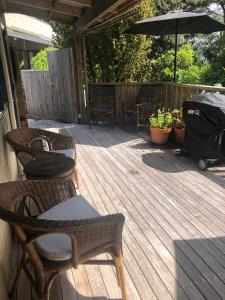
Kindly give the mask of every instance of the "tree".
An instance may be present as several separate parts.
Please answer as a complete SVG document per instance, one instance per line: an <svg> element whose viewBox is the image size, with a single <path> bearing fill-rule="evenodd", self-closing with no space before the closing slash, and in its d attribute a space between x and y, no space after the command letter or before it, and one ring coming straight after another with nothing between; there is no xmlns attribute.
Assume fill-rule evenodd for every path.
<svg viewBox="0 0 225 300"><path fill-rule="evenodd" d="M72 25L69 25L57 22L50 22L50 24L53 30L54 35L53 36L53 41L54 45L58 48L65 48L72 47L73 38L74 28Z"/></svg>
<svg viewBox="0 0 225 300"><path fill-rule="evenodd" d="M33 58L32 56L31 62L32 68L35 70L48 70L48 53L54 51L58 49L56 48L45 48L37 53Z"/></svg>
<svg viewBox="0 0 225 300"><path fill-rule="evenodd" d="M191 44L187 44L178 49L177 56L177 82L183 83L187 83L198 84L204 83L204 76L210 66L207 62L203 63L200 60L192 45ZM154 73L158 76L152 79L159 80L172 81L173 77L174 65L174 50L168 50L162 55L156 59L152 61Z"/></svg>
<svg viewBox="0 0 225 300"><path fill-rule="evenodd" d="M124 19L113 25L111 25L95 33L92 33L87 36L87 50L88 72L89 80L95 82L99 81L104 82L116 82L138 80L147 80L149 77L151 65L148 55L151 49L151 41L147 36L141 35L132 35L124 34L124 31L134 22L141 19L153 16L154 6L154 0L142 0L140 4L130 12L130 18ZM73 31L72 27L54 23L53 28L55 35L54 41L57 47L66 47L71 46L72 32Z"/></svg>
<svg viewBox="0 0 225 300"><path fill-rule="evenodd" d="M220 50L218 54L216 55L216 59L211 63L209 69L207 70L209 71L204 74L205 82L209 84L222 84L222 86L225 86L225 46L224 48Z"/></svg>
<svg viewBox="0 0 225 300"><path fill-rule="evenodd" d="M117 82L141 80L145 80L149 79L151 65L148 57L151 47L151 41L147 36L141 35L132 35L124 34L124 31L129 28L131 24L138 20L153 16L153 1L144 0L132 13L132 16L104 29L97 33L90 35L87 40L88 50L88 64L89 76L92 81L113 82Z"/></svg>

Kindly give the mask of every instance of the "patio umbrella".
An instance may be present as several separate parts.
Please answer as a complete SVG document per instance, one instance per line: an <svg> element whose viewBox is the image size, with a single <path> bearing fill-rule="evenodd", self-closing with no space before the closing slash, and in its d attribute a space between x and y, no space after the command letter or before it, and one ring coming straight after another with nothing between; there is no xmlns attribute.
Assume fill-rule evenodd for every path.
<svg viewBox="0 0 225 300"><path fill-rule="evenodd" d="M204 13L197 13L181 11L172 11L163 15L147 19L137 22L129 29L124 33L133 34L143 34L159 36L160 35L170 35L175 34L175 45L174 68L174 82L176 82L177 53L177 38L178 34L187 34L198 33L209 34L214 32L221 31L225 30L225 24L219 22L215 20L208 15Z"/></svg>

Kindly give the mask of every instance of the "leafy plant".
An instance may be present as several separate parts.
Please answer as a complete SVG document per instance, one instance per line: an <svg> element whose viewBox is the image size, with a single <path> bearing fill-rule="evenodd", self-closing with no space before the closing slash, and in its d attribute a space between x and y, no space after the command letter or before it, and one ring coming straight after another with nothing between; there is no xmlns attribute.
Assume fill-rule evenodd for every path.
<svg viewBox="0 0 225 300"><path fill-rule="evenodd" d="M37 53L33 58L32 56L31 62L32 68L35 70L48 70L48 53L54 51L58 49L56 48L45 48Z"/></svg>
<svg viewBox="0 0 225 300"><path fill-rule="evenodd" d="M174 109L172 112L173 122L173 126L176 128L180 129L184 128L185 125L184 124L182 109Z"/></svg>
<svg viewBox="0 0 225 300"><path fill-rule="evenodd" d="M177 83L183 83L200 84L205 83L204 74L208 73L209 65L207 61L201 63L197 50L195 53L193 46L190 44L186 44L178 49L177 56ZM152 65L155 72L154 73L156 78L152 79L161 80L172 81L174 74L174 50L168 50L157 58L152 60Z"/></svg>
<svg viewBox="0 0 225 300"><path fill-rule="evenodd" d="M169 110L165 111L164 109L162 110L159 109L157 113L158 114L152 114L149 119L150 123L150 126L153 128L162 128L160 129L167 128L171 128L173 124L173 118L171 112Z"/></svg>
<svg viewBox="0 0 225 300"><path fill-rule="evenodd" d="M87 60L88 73L89 81L94 82L113 82L146 81L150 79L151 67L151 63L148 56L151 51L151 47L152 43L149 36L141 35L125 34L125 31L136 21L154 16L154 0L139 0L137 6L131 8L127 17L114 23L114 22L105 28L94 31L86 36ZM53 23L54 38L54 42L57 47L65 47L72 46L73 42L74 29L73 26L64 25L57 23Z"/></svg>

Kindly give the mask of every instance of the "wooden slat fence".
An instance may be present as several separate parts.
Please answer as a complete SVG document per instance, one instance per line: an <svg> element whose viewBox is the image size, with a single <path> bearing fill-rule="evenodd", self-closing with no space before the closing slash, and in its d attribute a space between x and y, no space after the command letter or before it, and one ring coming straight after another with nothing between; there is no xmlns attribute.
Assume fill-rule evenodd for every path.
<svg viewBox="0 0 225 300"><path fill-rule="evenodd" d="M72 49L68 48L48 53L48 59L49 71L37 71L31 70L21 71L26 100L28 117L58 120L69 122L77 122L76 101L76 90L73 67L74 66L73 61Z"/></svg>
<svg viewBox="0 0 225 300"><path fill-rule="evenodd" d="M24 70L26 71L21 71L26 100L27 110L28 116L45 118L54 119L55 114L54 109L54 104L49 105L50 101L52 101L52 90L50 86L51 84L50 78L49 71L42 71Z"/></svg>
<svg viewBox="0 0 225 300"><path fill-rule="evenodd" d="M183 102L187 100L191 100L194 96L199 94L204 91L209 92L219 92L225 94L225 88L223 87L199 85L183 84L167 83L161 83L161 90L162 104L164 107L173 109L174 108L179 108L181 107Z"/></svg>
<svg viewBox="0 0 225 300"><path fill-rule="evenodd" d="M91 90L91 85L99 85L97 86L106 85L116 85L116 101L117 123L121 124L122 118L122 108L124 103L134 103L138 102L138 97L141 85L150 85L156 88L156 97L159 102L159 107L164 108L172 109L176 108L180 108L185 100L190 100L196 95L204 91L219 92L225 94L225 88L223 87L208 86L200 85L180 84L161 82L152 82L148 83L100 83L90 84L89 90Z"/></svg>

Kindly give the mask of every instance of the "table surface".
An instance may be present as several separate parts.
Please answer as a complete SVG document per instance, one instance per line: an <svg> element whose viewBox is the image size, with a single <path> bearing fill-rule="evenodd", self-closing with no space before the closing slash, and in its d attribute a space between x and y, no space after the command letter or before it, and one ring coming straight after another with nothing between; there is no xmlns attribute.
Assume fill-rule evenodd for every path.
<svg viewBox="0 0 225 300"><path fill-rule="evenodd" d="M66 176L72 173L74 169L75 165L75 164L74 160L61 154L54 154L54 155L38 158L29 162L24 168L24 172L27 177L57 177L57 175L61 175L60 177Z"/></svg>

